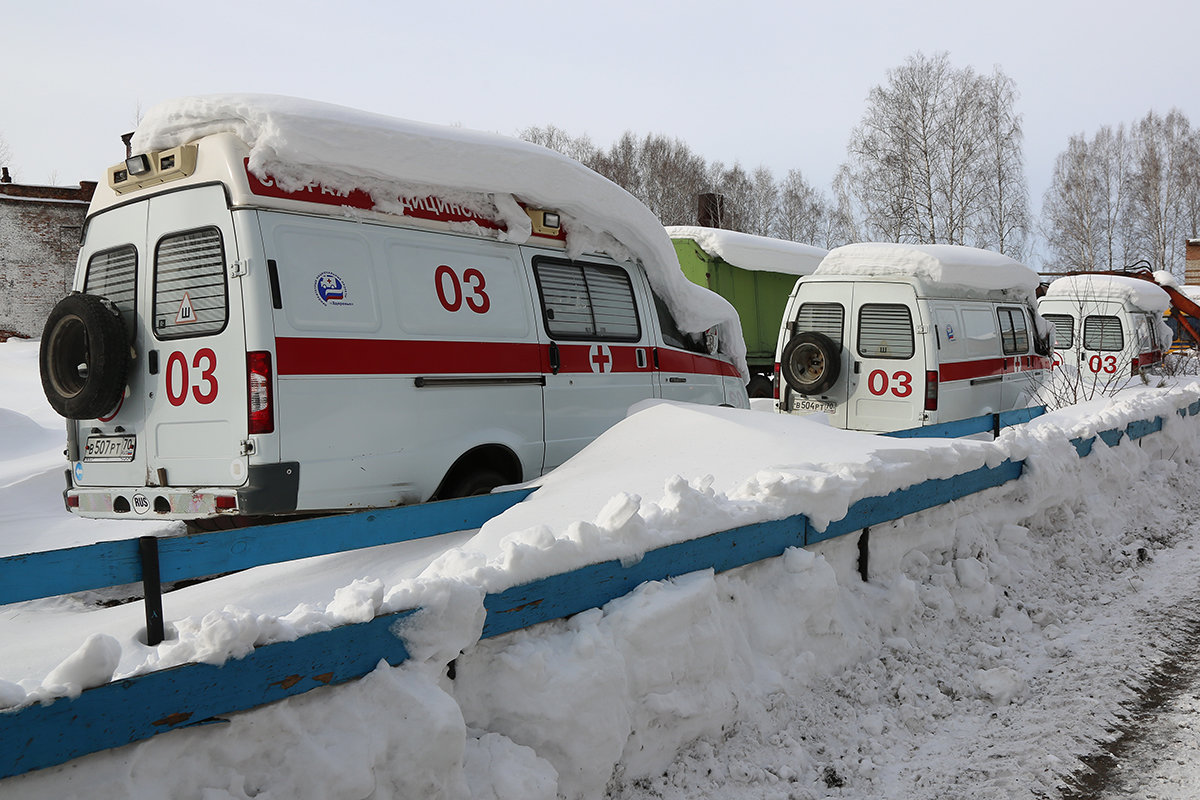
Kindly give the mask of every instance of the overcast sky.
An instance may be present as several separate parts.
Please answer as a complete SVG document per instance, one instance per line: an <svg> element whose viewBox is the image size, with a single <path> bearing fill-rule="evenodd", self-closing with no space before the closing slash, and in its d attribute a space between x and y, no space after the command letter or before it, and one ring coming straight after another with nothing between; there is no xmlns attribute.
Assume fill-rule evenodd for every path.
<svg viewBox="0 0 1200 800"><path fill-rule="evenodd" d="M1036 209L1067 137L1178 108L1200 126L1200 12L1191 0L946 2L803 2L606 0L593 2L315 2L67 2L7 0L0 16L0 137L8 144L12 173L22 183L71 185L96 178L124 156L119 136L135 127L138 113L171 96L225 92L267 92L322 100L401 117L516 135L524 126L552 124L606 147L625 130L679 137L706 160L770 168L779 179L792 167L827 191L869 91L913 53L947 51L952 65L989 73L997 65L1016 82L1025 135L1026 171Z"/></svg>

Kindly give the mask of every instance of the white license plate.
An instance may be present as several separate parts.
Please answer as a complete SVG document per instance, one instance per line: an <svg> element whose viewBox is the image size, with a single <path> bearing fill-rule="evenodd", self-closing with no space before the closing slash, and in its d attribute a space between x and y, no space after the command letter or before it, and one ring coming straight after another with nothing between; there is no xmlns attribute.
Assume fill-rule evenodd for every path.
<svg viewBox="0 0 1200 800"><path fill-rule="evenodd" d="M793 401L793 411L806 412L804 413L821 412L831 414L835 412L837 407L837 403L832 401L827 401L813 400L805 398L795 398Z"/></svg>
<svg viewBox="0 0 1200 800"><path fill-rule="evenodd" d="M131 462L134 458L136 447L136 436L128 435L124 436L89 436L86 441L83 457L83 461L94 462Z"/></svg>

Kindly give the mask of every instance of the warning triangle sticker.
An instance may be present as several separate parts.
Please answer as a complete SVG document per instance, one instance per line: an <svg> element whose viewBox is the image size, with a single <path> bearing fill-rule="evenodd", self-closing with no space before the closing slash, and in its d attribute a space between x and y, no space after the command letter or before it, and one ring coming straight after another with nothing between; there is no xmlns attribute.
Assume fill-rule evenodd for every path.
<svg viewBox="0 0 1200 800"><path fill-rule="evenodd" d="M196 315L189 294L185 292L182 298L180 306L175 319L175 324L191 323L196 321Z"/></svg>

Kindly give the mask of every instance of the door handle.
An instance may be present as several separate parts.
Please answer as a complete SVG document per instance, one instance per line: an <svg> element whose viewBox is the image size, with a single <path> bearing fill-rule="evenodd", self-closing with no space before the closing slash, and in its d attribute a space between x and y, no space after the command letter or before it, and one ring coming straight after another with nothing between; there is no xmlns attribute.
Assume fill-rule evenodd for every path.
<svg viewBox="0 0 1200 800"><path fill-rule="evenodd" d="M549 349L549 356L550 366L552 374L557 375L561 367L560 354L558 346L556 342L551 342Z"/></svg>
<svg viewBox="0 0 1200 800"><path fill-rule="evenodd" d="M671 376L673 377L668 377L668 382L675 383L686 383L687 379L683 377Z"/></svg>

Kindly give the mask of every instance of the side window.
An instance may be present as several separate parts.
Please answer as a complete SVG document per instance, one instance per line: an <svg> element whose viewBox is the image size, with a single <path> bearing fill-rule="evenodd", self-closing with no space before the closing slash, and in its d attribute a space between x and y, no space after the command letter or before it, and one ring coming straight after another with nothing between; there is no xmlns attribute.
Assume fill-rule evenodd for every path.
<svg viewBox="0 0 1200 800"><path fill-rule="evenodd" d="M161 339L175 339L220 333L225 327L228 316L228 304L223 247L220 231L213 227L166 236L158 241L155 257L154 304L155 335Z"/></svg>
<svg viewBox="0 0 1200 800"><path fill-rule="evenodd" d="M997 326L997 318L987 306L979 307L979 303L973 307L963 307L962 312L963 323L967 338L967 354L974 356L993 356L997 351L999 334Z"/></svg>
<svg viewBox="0 0 1200 800"><path fill-rule="evenodd" d="M707 354L703 342L699 338L681 331L678 326L673 316L663 300L655 293L654 300L657 314L664 342L670 346L702 354Z"/></svg>
<svg viewBox="0 0 1200 800"><path fill-rule="evenodd" d="M1023 310L1019 308L1002 308L998 312L1003 350L1006 355L1023 354L1029 352L1029 336L1027 324Z"/></svg>
<svg viewBox="0 0 1200 800"><path fill-rule="evenodd" d="M865 358L909 359L915 354L915 343L911 312L908 306L901 304L864 304L859 310L858 337L857 347L860 355Z"/></svg>
<svg viewBox="0 0 1200 800"><path fill-rule="evenodd" d="M89 259L83 292L110 299L117 307L125 323L128 336L132 340L136 331L136 289L137 255L136 248L132 245L126 245L93 254Z"/></svg>
<svg viewBox="0 0 1200 800"><path fill-rule="evenodd" d="M838 346L839 353L843 344L844 316L844 309L841 304L825 302L809 302L801 304L797 313L793 328L795 333L801 333L811 331L823 334L829 338Z"/></svg>
<svg viewBox="0 0 1200 800"><path fill-rule="evenodd" d="M1083 326L1083 344L1085 349L1103 351L1119 351L1124 349L1124 340L1122 326L1119 318L1115 316L1099 315L1090 315L1085 318Z"/></svg>
<svg viewBox="0 0 1200 800"><path fill-rule="evenodd" d="M621 341L638 341L641 337L640 324L630 279L624 270L612 266L545 260L539 260L533 265L542 305L546 330L552 338L583 340L599 339Z"/></svg>
<svg viewBox="0 0 1200 800"><path fill-rule="evenodd" d="M1074 328L1073 330L1074 317L1066 314L1042 314L1045 319L1053 324L1055 333L1055 343L1056 347L1067 348L1073 347Z"/></svg>

